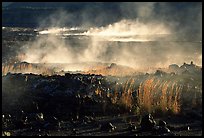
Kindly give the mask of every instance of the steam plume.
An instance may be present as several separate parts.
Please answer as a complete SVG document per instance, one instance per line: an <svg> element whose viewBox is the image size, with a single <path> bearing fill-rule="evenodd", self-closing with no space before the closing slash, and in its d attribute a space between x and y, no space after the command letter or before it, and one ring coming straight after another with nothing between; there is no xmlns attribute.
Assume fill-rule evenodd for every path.
<svg viewBox="0 0 204 138"><path fill-rule="evenodd" d="M202 42L200 30L198 27L202 30L201 9L199 4L193 4L190 8L190 5L186 3L180 4L185 9L180 13L173 13L173 10L178 10L179 5L178 3L176 8L175 4L165 3L125 3L119 7L124 18L116 22L99 27L94 26L87 28L87 23L83 20L86 27L82 26L78 27L74 27L76 32L71 32L72 28L66 27L60 30L59 26L63 26L67 20L71 22L75 19L74 15L66 13L65 11L61 11L50 16L41 23L40 27L44 27L49 21L48 30L43 30L39 32L39 35L36 40L27 44L25 50L22 52L26 55L23 60L28 62L47 63L65 63L88 62L112 62L133 67L137 69L160 67L166 67L170 64L176 63L181 65L185 62L195 61L193 62L201 66L202 58ZM81 41L82 45L78 45L62 38L64 37L75 36L79 38L77 41ZM182 28L182 22L179 17L189 17L188 21L186 18ZM195 35L185 35L192 31ZM190 20L194 18L195 24ZM191 13L196 16L191 17ZM46 36L42 35L44 33L48 34Z"/></svg>

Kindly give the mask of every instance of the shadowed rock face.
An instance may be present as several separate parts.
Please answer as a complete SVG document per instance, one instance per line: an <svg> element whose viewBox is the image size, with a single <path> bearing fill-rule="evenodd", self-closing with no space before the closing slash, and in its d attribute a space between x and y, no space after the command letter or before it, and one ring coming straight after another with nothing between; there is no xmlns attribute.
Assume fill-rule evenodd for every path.
<svg viewBox="0 0 204 138"><path fill-rule="evenodd" d="M151 130L155 127L156 123L151 114L147 114L149 115L145 115L142 119L141 124L141 129L145 131L146 129L146 131Z"/></svg>
<svg viewBox="0 0 204 138"><path fill-rule="evenodd" d="M179 67L179 66L175 64L169 65L169 71L175 72L175 73L179 74L183 73L187 73L187 72L192 74L196 74L203 71L202 70L199 66L198 66L192 63L194 62L192 60L190 64L186 63L185 63Z"/></svg>

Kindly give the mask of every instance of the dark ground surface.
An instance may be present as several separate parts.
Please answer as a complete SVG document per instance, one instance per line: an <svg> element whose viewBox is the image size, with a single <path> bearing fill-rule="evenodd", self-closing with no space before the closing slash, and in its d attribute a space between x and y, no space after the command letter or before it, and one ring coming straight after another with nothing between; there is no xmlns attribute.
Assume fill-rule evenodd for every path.
<svg viewBox="0 0 204 138"><path fill-rule="evenodd" d="M158 118L157 117L156 122L161 119L162 119L169 123L166 125L170 126L168 128L172 131L169 133L157 133L154 131L143 132L141 131L140 130L139 122L134 120L138 118L137 117L133 115L122 115L119 117L106 116L100 117L96 117L97 122L91 123L87 123L77 122L76 120L76 124L74 124L68 121L69 122L63 122L61 123L61 127L62 128L53 130L35 129L19 129L7 131L9 132L14 136L46 136L71 136L69 135L76 136L202 136L202 124L201 120L190 120L183 117L170 117L170 119L166 118ZM113 131L104 131L100 129L100 124L102 124L105 122L111 122L117 128ZM130 130L128 129L130 122L136 125L137 129L135 130Z"/></svg>
<svg viewBox="0 0 204 138"><path fill-rule="evenodd" d="M82 136L109 136L107 135L116 136L136 136L134 135L143 136L161 135L182 136L202 136L202 105L193 108L191 107L183 109L178 115L168 114L152 114L157 124L161 120L165 121L170 132L166 133L155 130L145 131L141 129L141 119L144 115L137 115L119 105L112 104L106 96L106 93L103 93L102 96L92 93L98 88L104 89L104 91L112 90L111 89L115 83L108 80L110 79L103 76L76 74L66 74L66 76L56 76L44 77L40 75L28 74L8 74L2 77L3 83L2 92L2 106L3 110L2 115L2 129L3 127L2 135L27 136L41 135L58 136L67 136L71 135ZM114 130L105 125L110 122L115 127ZM136 129L130 129L130 124L135 125ZM124 78L119 81L124 82L129 79L128 78Z"/></svg>

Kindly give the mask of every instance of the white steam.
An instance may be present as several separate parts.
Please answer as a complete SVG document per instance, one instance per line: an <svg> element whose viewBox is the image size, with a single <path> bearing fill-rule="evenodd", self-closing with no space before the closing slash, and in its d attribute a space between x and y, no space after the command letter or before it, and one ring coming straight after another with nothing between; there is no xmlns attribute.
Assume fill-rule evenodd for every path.
<svg viewBox="0 0 204 138"><path fill-rule="evenodd" d="M103 62L114 63L133 67L139 70L154 68L159 68L168 67L169 64L176 64L180 65L185 62L189 64L191 60L198 65L202 65L202 43L199 42L201 38L189 33L192 27L198 26L202 27L200 17L202 14L199 7L195 9L188 9L187 12L173 13L175 9L173 5L166 3L124 3L124 5L120 7L124 18L116 22L100 27L90 27L88 21L84 21L85 26L75 27L70 28L66 27L58 27L64 25L66 20L71 23L78 19L74 15L61 11L43 20L38 31L39 34L35 41L30 42L24 46L22 53L24 53L23 60L32 63L69 63L92 62ZM193 16L187 15L198 11L200 16L195 16L195 23L191 26ZM181 18L185 18L186 22L179 22ZM187 35L190 35L190 39L182 38ZM186 24L182 29L182 23ZM194 33L199 35L201 31L197 30L200 32ZM42 30L42 28L40 27L47 28ZM50 23L47 27L47 23Z"/></svg>
<svg viewBox="0 0 204 138"><path fill-rule="evenodd" d="M72 62L72 59L74 59L72 52L72 48L71 50L70 46L66 45L62 38L61 39L51 35L47 36L42 36L38 38L33 42L28 43L26 46L24 53L25 55L23 61L26 61L30 63L67 63Z"/></svg>
<svg viewBox="0 0 204 138"><path fill-rule="evenodd" d="M152 23L154 22L148 23L143 23L138 20L122 20L113 24L111 24L106 27L96 28L92 28L88 31L86 33L87 35L100 36L122 36L124 37L138 35L148 35L165 34L170 34L170 31L164 24L160 23Z"/></svg>
<svg viewBox="0 0 204 138"><path fill-rule="evenodd" d="M192 55L191 47L192 43L181 44L173 42L163 41L160 36L165 36L171 34L171 29L161 23L143 23L136 20L122 20L122 21L105 26L107 27L91 28L86 31L77 32L77 33L70 32L70 30L76 30L80 31L80 28L49 28L45 30L39 31L39 35L36 40L27 44L24 53L25 55L23 61L26 61L30 63L69 63L92 62L106 62L110 63L113 62L119 64L133 67L136 69L146 69L154 67L168 67L168 65L174 63L181 64L184 62L189 62L192 60L200 64L201 61L200 56L201 53L198 52L194 55ZM67 34L71 36L78 35L77 41L82 41L82 45L83 46L77 46L77 44L71 43L66 39L70 37ZM82 35L87 37L90 39L82 39ZM88 41L86 45L83 41ZM65 40L62 36L66 36L67 35Z"/></svg>
<svg viewBox="0 0 204 138"><path fill-rule="evenodd" d="M39 35L36 40L27 44L24 52L26 57L22 60L32 63L64 63L87 62L105 62L104 55L106 54L109 43L109 41L147 41L151 39L145 36L151 35L164 34L169 34L170 30L162 24L156 24L152 23L148 24L144 24L138 21L130 20L122 20L122 21L108 25L107 27L91 28L87 31L79 33L72 33L69 35L78 35L89 36L89 40L88 45L85 49L77 49L77 51L73 51L75 46L65 42L66 41L59 36L58 38L56 35L67 35L70 30L80 30L80 28L60 28L52 27L45 30L39 31ZM127 53L126 48L119 53L120 58L117 57L113 58L118 60L107 59L112 62L116 61L119 63L125 63ZM131 60L131 55L127 57Z"/></svg>

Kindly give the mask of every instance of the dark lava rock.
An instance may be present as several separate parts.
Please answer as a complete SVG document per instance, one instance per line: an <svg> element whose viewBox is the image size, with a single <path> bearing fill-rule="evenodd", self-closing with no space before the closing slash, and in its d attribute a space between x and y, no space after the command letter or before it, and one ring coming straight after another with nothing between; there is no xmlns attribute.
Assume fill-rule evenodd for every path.
<svg viewBox="0 0 204 138"><path fill-rule="evenodd" d="M14 123L16 128L26 128L24 127L28 126L29 123L27 121L21 120L16 120Z"/></svg>
<svg viewBox="0 0 204 138"><path fill-rule="evenodd" d="M133 124L129 124L128 129L130 131L136 130L138 128Z"/></svg>
<svg viewBox="0 0 204 138"><path fill-rule="evenodd" d="M167 75L167 73L161 70L156 70L156 71L154 75L162 77L162 76Z"/></svg>
<svg viewBox="0 0 204 138"><path fill-rule="evenodd" d="M165 121L161 120L160 120L158 125L162 127L166 127L167 125L167 123Z"/></svg>
<svg viewBox="0 0 204 138"><path fill-rule="evenodd" d="M28 117L26 113L22 110L21 113L20 119L17 119L15 122L16 126L20 128L26 127L29 123Z"/></svg>
<svg viewBox="0 0 204 138"><path fill-rule="evenodd" d="M44 122L44 117L43 113L31 113L28 117L29 121L34 122Z"/></svg>
<svg viewBox="0 0 204 138"><path fill-rule="evenodd" d="M148 131L153 129L155 127L156 123L156 122L153 118L151 114L147 114L149 115L146 115L143 117L140 125L141 125L141 129L144 131Z"/></svg>
<svg viewBox="0 0 204 138"><path fill-rule="evenodd" d="M33 129L43 128L43 127L45 123L44 117L43 113L32 113L28 115L28 120L29 126Z"/></svg>
<svg viewBox="0 0 204 138"><path fill-rule="evenodd" d="M51 136L47 133L42 136Z"/></svg>
<svg viewBox="0 0 204 138"><path fill-rule="evenodd" d="M11 114L5 115L3 113L2 118L2 130L6 130L10 128L13 128L13 118L12 120L13 116L9 115Z"/></svg>
<svg viewBox="0 0 204 138"><path fill-rule="evenodd" d="M202 114L199 113L195 111L191 111L186 113L187 118L192 119L192 118L197 120L201 120L202 118Z"/></svg>
<svg viewBox="0 0 204 138"><path fill-rule="evenodd" d="M170 133L171 131L166 127L160 127L159 132L162 133Z"/></svg>
<svg viewBox="0 0 204 138"><path fill-rule="evenodd" d="M43 127L46 129L52 130L53 129L60 129L61 128L61 124L59 120L55 117L54 116L50 116L46 118L46 122Z"/></svg>
<svg viewBox="0 0 204 138"><path fill-rule="evenodd" d="M97 121L91 116L84 116L82 121L85 123L92 124L90 123L95 123Z"/></svg>
<svg viewBox="0 0 204 138"><path fill-rule="evenodd" d="M49 123L45 123L43 127L44 129L48 130L52 130L56 129L56 126L55 125L48 122Z"/></svg>
<svg viewBox="0 0 204 138"><path fill-rule="evenodd" d="M106 123L101 125L101 130L104 131L109 131L110 132L115 130L116 128L117 127L111 124L113 123Z"/></svg>
<svg viewBox="0 0 204 138"><path fill-rule="evenodd" d="M59 122L59 120L54 116L49 116L49 118L48 116L46 120L51 123L54 124L56 124L56 126Z"/></svg>
<svg viewBox="0 0 204 138"><path fill-rule="evenodd" d="M72 130L72 134L77 134L77 131L74 127Z"/></svg>
<svg viewBox="0 0 204 138"><path fill-rule="evenodd" d="M165 126L164 127L160 126L156 126L152 129L153 133L158 134L170 133L171 132L170 129Z"/></svg>
<svg viewBox="0 0 204 138"><path fill-rule="evenodd" d="M152 129L152 131L157 132L159 131L160 127L161 126L154 126Z"/></svg>

